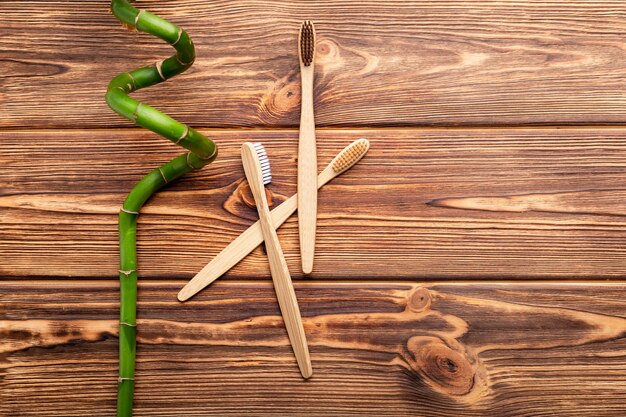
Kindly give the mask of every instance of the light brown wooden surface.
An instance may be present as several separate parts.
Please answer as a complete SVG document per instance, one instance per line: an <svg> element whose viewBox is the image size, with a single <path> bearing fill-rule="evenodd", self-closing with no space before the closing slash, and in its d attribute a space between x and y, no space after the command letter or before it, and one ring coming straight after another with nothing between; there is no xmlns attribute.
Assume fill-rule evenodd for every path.
<svg viewBox="0 0 626 417"><path fill-rule="evenodd" d="M360 136L371 139L371 149L362 161L320 190L317 262L311 279L330 278L456 278L621 278L626 271L625 187L626 169L626 129L499 129L349 130L319 132L319 165L321 169L345 146ZM2 132L2 150L0 217L4 230L0 250L12 262L0 263L0 273L13 276L117 278L117 214L125 195L142 175L179 152L172 144L141 130L66 131ZM296 173L297 131L203 131L220 144L220 158L208 167L188 176L157 195L145 208L139 222L139 272L142 277L190 278L258 217L240 165L240 144L247 140L263 142L272 161L273 181L268 187L274 205L295 193ZM278 230L293 277L300 278L297 219L293 217ZM228 277L249 278L269 275L266 257L260 247L228 273Z"/></svg>
<svg viewBox="0 0 626 417"><path fill-rule="evenodd" d="M174 301L181 282L141 283L139 294L139 335L136 416L338 415L343 416L594 416L623 415L626 411L624 401L626 333L626 288L623 284L491 283L453 284L404 282L347 284L343 283L296 284L316 372L308 382L300 380L270 283L220 283L185 305ZM117 356L117 285L113 282L35 282L11 281L0 284L5 318L1 323L3 379L0 383L0 397L7 416L83 416L97 411L97 415L113 415Z"/></svg>
<svg viewBox="0 0 626 417"><path fill-rule="evenodd" d="M626 7L623 1L377 1L329 0L298 2L287 0L171 1L143 0L138 4L186 28L194 39L198 57L188 74L138 93L138 97L197 127L244 126L298 126L300 100L297 47L298 29L303 19L314 20L319 38L316 93L316 120L319 126L463 125L625 123L626 85L624 80ZM108 10L109 1L63 1L0 2L0 126L23 127L108 127L132 125L106 108L103 97L109 80L118 73L153 63L170 54L170 48L152 37L123 30Z"/></svg>
<svg viewBox="0 0 626 417"><path fill-rule="evenodd" d="M189 72L134 95L215 138L221 152L216 162L168 187L148 203L139 221L139 362L137 372L137 416L505 416L622 416L626 414L625 324L626 274L626 46L626 7L623 1L284 1L140 1L136 2L186 28L193 38L199 56ZM120 72L150 64L170 54L172 49L147 35L125 31L109 12L107 0L0 2L0 416L114 416L117 369L118 262L117 211L130 187L151 169L181 152L175 145L133 126L106 108L103 94L110 79ZM313 19L320 39L314 92L320 168L353 139L364 136L372 141L371 151L358 165L320 190L316 266L309 280L294 274L316 374L304 383L293 360L273 291L263 247L258 248L225 276L185 305L174 300L180 287L257 218L238 153L245 140L261 141L269 150L274 176L269 196L274 206L295 192L300 94L296 37L303 19ZM290 269L299 273L297 221L292 217L278 232Z"/></svg>

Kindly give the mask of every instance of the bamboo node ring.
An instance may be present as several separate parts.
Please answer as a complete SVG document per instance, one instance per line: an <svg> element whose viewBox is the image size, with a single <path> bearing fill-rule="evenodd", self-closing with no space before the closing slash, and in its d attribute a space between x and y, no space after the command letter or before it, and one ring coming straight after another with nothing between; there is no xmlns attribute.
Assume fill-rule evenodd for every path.
<svg viewBox="0 0 626 417"><path fill-rule="evenodd" d="M183 30L179 28L178 34L177 38L175 42L171 44L171 46L175 46L180 40L182 35Z"/></svg>
<svg viewBox="0 0 626 417"><path fill-rule="evenodd" d="M136 81L132 74L130 73L132 72L127 72L127 74L131 80L133 85L133 89L136 89Z"/></svg>
<svg viewBox="0 0 626 417"><path fill-rule="evenodd" d="M185 126L185 131L183 133L175 143L178 144L187 137L187 136L189 132L189 127L187 126Z"/></svg>
<svg viewBox="0 0 626 417"><path fill-rule="evenodd" d="M162 71L162 65L164 61L165 60L161 60L155 63L155 67L161 79L165 81L166 79L163 74Z"/></svg>
<svg viewBox="0 0 626 417"><path fill-rule="evenodd" d="M134 23L135 27L136 27L141 16L144 12L144 10L140 10L136 16L134 20Z"/></svg>
<svg viewBox="0 0 626 417"><path fill-rule="evenodd" d="M138 113L143 103L139 102L133 113L132 118L133 116L133 121L137 122Z"/></svg>
<svg viewBox="0 0 626 417"><path fill-rule="evenodd" d="M158 170L161 175L161 176L166 184L169 182L164 173L161 167L159 167Z"/></svg>
<svg viewBox="0 0 626 417"><path fill-rule="evenodd" d="M178 54L176 54L175 57L178 63L184 66L189 66L193 64L194 63L194 59L187 63L184 62L179 59Z"/></svg>
<svg viewBox="0 0 626 417"><path fill-rule="evenodd" d="M187 152L186 157L186 162L187 166L191 168L192 170L196 170L195 166L192 165L189 159L190 155L191 157L191 152Z"/></svg>

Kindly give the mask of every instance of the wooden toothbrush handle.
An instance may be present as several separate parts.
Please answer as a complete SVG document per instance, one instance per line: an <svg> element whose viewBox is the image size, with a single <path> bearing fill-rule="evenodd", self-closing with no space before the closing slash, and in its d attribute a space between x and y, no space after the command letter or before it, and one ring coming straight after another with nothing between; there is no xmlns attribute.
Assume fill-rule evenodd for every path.
<svg viewBox="0 0 626 417"><path fill-rule="evenodd" d="M206 265L202 269L194 278L185 285L178 295L179 301L186 301L224 274L262 243L264 239L261 227L260 221L257 221L234 240ZM277 207L271 211L272 219L272 224L277 227L283 224L297 209L297 196L294 195Z"/></svg>
<svg viewBox="0 0 626 417"><path fill-rule="evenodd" d="M295 293L286 261L275 229L272 223L271 216L267 201L261 173L261 168L252 145L247 143L242 148L242 157L244 168L259 214L261 227L266 246L270 268L275 290L290 341L303 378L310 378L312 374L312 366L303 324Z"/></svg>
<svg viewBox="0 0 626 417"><path fill-rule="evenodd" d="M194 276L178 293L178 298L181 302L187 300L217 279L240 261L259 245L263 242L263 233L261 229L260 221L257 221L229 244ZM363 139L359 139L343 149L317 177L317 184L318 190L335 177L353 166L363 156L356 153L356 158L353 150L361 148L358 143L362 143ZM297 209L297 193L271 211L272 225L276 228L283 224ZM361 147L362 155L370 147L367 142L364 152Z"/></svg>
<svg viewBox="0 0 626 417"><path fill-rule="evenodd" d="M301 316L295 292L286 262L275 229L271 226L267 220L263 220L261 224L263 232L274 286L280 308L290 341L301 373L304 378L310 378L312 375L312 366L305 333ZM269 209L265 218L269 219Z"/></svg>
<svg viewBox="0 0 626 417"><path fill-rule="evenodd" d="M301 114L299 136L297 193L298 197L298 220L300 249L302 268L303 272L307 274L312 273L315 248L317 211L317 167L316 144L313 99L313 65L306 67L301 65L302 93Z"/></svg>
<svg viewBox="0 0 626 417"><path fill-rule="evenodd" d="M261 228L260 221L257 221L235 239L197 273L181 290L178 295L179 301L185 301L190 298L209 285L233 267L263 242L263 236ZM283 224L297 209L297 194L295 194L271 211L272 221L272 225L276 228ZM318 175L318 188L320 188L334 177L332 169L328 168Z"/></svg>

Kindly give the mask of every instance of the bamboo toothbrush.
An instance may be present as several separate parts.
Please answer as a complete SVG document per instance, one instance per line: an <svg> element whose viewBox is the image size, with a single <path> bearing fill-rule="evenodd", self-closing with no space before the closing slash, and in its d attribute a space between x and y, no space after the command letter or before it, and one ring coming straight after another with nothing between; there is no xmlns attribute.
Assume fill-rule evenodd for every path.
<svg viewBox="0 0 626 417"><path fill-rule="evenodd" d="M257 221L226 247L183 287L178 294L179 301L185 301L209 285L235 265L263 242L263 236L260 221ZM321 188L331 180L352 167L367 153L370 145L367 139L362 138L353 142L342 150L317 177L317 187ZM283 224L297 209L298 200L296 194L271 211L272 223L276 228Z"/></svg>
<svg viewBox="0 0 626 417"><path fill-rule="evenodd" d="M276 294L291 344L301 373L304 378L309 378L313 375L310 357L303 325L295 293L285 258L275 229L273 225L266 197L264 186L271 182L271 172L269 160L263 146L259 143L247 143L242 146L242 158L244 170L258 210L262 233L265 243L272 277Z"/></svg>
<svg viewBox="0 0 626 417"><path fill-rule="evenodd" d="M297 182L298 196L298 214L299 236L302 270L306 274L312 273L315 247L317 211L317 188L316 184L317 168L315 127L314 115L313 92L315 46L315 30L311 21L303 21L299 34L299 58L301 74L301 112L299 136L298 163L298 178Z"/></svg>

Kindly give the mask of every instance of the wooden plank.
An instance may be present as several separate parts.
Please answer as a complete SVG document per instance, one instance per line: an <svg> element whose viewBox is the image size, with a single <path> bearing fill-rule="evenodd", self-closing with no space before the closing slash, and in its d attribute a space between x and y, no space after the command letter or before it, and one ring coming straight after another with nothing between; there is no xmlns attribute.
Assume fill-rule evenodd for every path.
<svg viewBox="0 0 626 417"><path fill-rule="evenodd" d="M486 415L615 416L626 414L626 366L623 361L626 350L626 284L498 283L445 284L439 283L300 283L296 285L313 359L314 377L306 383L301 379L292 354L270 283L220 283L185 305L174 299L182 281L159 283L144 281L140 286L136 416L340 415L345 416L482 416ZM0 384L0 402L8 415L84 416L114 414L117 360L117 283L110 281L63 281L29 282L16 281L0 283L2 298Z"/></svg>
<svg viewBox="0 0 626 417"><path fill-rule="evenodd" d="M320 37L316 92L316 117L319 126L589 124L626 123L626 108L623 35L626 24L626 8L623 1L450 1L365 1L341 0L305 2L240 0L215 2L146 0L137 3L188 29L196 44L198 58L189 73L140 93L136 96L195 126L297 126L300 94L296 38L301 20L314 20ZM131 126L107 108L103 98L107 83L115 74L150 64L169 55L172 49L151 36L125 31L109 12L107 1L59 1L1 2L0 95L0 127L102 127Z"/></svg>
<svg viewBox="0 0 626 417"><path fill-rule="evenodd" d="M513 278L623 278L626 273L626 229L625 225L626 129L438 129L404 130L326 130L319 132L319 163L321 168L343 147L358 137L368 137L372 142L370 153L355 167L320 190L317 253L313 278ZM118 277L117 214L126 193L147 172L181 152L173 145L143 130L65 131L17 131L1 133L0 159L0 223L3 229L0 244L1 274L12 277ZM220 155L214 164L175 183L147 204L139 221L139 272L145 276L188 279L257 218L253 200L243 178L239 145L245 140L264 142L272 163L273 182L268 187L273 206L294 194L296 178L297 131L253 131L205 131L220 144ZM292 274L300 277L296 215L278 231ZM270 276L266 257L259 247L227 275L241 278Z"/></svg>

